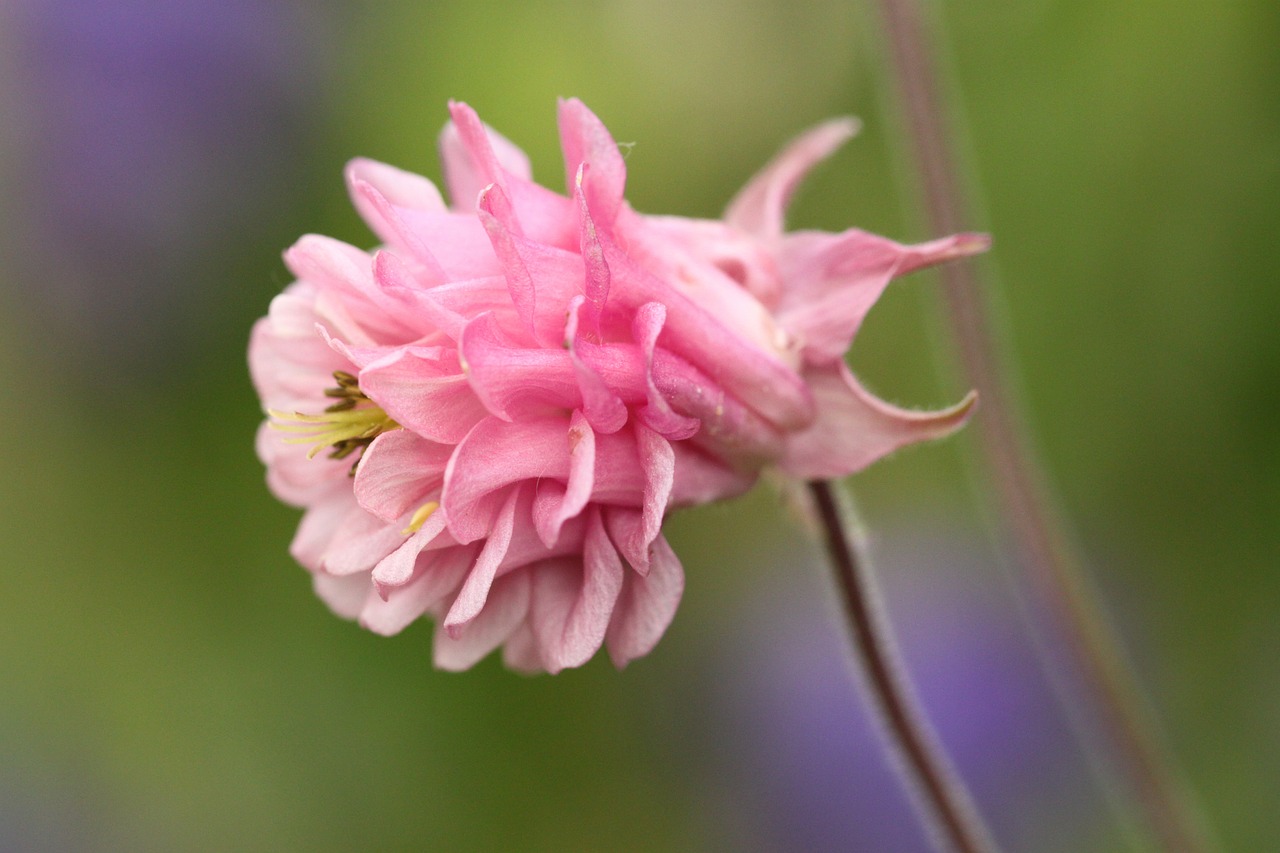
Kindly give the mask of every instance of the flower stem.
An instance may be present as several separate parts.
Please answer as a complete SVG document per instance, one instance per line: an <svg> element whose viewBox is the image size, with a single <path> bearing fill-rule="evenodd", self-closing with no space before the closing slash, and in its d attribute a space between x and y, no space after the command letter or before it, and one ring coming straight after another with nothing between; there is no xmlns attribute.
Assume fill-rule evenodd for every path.
<svg viewBox="0 0 1280 853"><path fill-rule="evenodd" d="M1050 610L1064 636L1075 667L1091 694L1094 715L1100 722L1116 762L1128 778L1150 826L1166 850L1191 852L1211 849L1203 828L1188 806L1183 785L1154 730L1154 720L1119 649L1118 642L1043 492L1042 477L1023 436L1007 376L1003 369L984 302L985 292L974 263L956 262L942 266L943 289L964 369L980 393L979 440L992 476L996 504L1041 602ZM950 149L939 83L919 5L911 0L878 0L888 40L889 56L920 179L929 232L952 233L971 225Z"/></svg>
<svg viewBox="0 0 1280 853"><path fill-rule="evenodd" d="M997 850L958 777L954 773L918 708L907 681L897 661L891 636L880 612L865 559L860 557L846 521L847 511L829 481L813 481L808 484L825 536L825 543L837 577L862 673L902 772L907 776L915 803L940 846L955 853L985 853Z"/></svg>

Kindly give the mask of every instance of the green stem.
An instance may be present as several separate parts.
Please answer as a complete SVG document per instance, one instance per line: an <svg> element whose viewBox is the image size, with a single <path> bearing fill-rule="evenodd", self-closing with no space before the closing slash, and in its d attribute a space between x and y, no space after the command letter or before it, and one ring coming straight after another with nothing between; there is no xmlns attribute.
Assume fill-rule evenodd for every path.
<svg viewBox="0 0 1280 853"><path fill-rule="evenodd" d="M861 671L900 770L906 775L918 809L938 843L954 853L993 853L996 849L965 788L956 775L916 705L910 686L898 663L891 635L878 607L865 557L859 555L845 519L848 513L828 481L813 481L808 484L825 536L825 544L838 581Z"/></svg>

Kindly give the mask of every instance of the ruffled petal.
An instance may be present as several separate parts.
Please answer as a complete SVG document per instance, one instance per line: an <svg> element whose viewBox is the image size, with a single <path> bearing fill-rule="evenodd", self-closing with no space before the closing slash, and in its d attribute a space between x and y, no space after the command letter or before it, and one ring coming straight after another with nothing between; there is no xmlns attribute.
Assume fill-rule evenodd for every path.
<svg viewBox="0 0 1280 853"><path fill-rule="evenodd" d="M633 335L645 356L647 388L647 404L640 411L641 417L649 427L669 440L678 441L690 438L697 433L701 425L699 420L676 413L660 390L654 377L654 359L658 337L666 320L666 309L661 303L651 302L643 305L637 310L633 324Z"/></svg>
<svg viewBox="0 0 1280 853"><path fill-rule="evenodd" d="M553 419L508 424L492 416L479 422L459 444L447 468L441 502L448 512L450 532L460 542L471 542L488 535L501 500L500 489L522 480L549 478L567 480L570 466L565 420Z"/></svg>
<svg viewBox="0 0 1280 853"><path fill-rule="evenodd" d="M507 421L546 417L580 405L581 399L578 382L570 355L564 348L539 348L514 346L503 339L492 314L486 313L471 321L465 328L459 343L459 351L470 387L489 413Z"/></svg>
<svg viewBox="0 0 1280 853"><path fill-rule="evenodd" d="M603 433L617 432L628 420L628 410L619 393L618 375L614 375L615 383L607 382L592 364L601 362L602 348L592 346L581 338L580 314L586 298L580 295L573 298L570 304L565 332L566 345L581 397L582 410L593 428Z"/></svg>

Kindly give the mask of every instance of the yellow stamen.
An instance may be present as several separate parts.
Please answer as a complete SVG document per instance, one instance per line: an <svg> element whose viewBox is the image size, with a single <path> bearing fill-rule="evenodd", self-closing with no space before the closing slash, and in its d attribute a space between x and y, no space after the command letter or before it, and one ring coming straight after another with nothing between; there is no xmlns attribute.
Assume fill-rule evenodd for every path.
<svg viewBox="0 0 1280 853"><path fill-rule="evenodd" d="M268 414L273 419L270 428L289 433L297 433L296 437L285 439L285 443L313 445L308 452L308 458L313 458L326 448L331 448L329 458L342 459L368 445L380 434L400 427L382 408L370 401L360 389L356 377L344 371L335 371L333 375L338 387L323 390L326 397L337 398L337 402L326 408L322 414L310 414L269 410Z"/></svg>
<svg viewBox="0 0 1280 853"><path fill-rule="evenodd" d="M408 526L400 532L401 534L407 536L418 532L424 524L439 507L439 503L435 501L431 501L422 505L416 510L411 518Z"/></svg>

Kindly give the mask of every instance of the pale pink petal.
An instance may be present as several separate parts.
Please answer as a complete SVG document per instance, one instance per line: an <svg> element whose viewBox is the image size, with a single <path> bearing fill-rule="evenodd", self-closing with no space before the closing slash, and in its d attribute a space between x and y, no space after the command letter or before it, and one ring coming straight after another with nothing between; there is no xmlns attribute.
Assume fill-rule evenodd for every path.
<svg viewBox="0 0 1280 853"><path fill-rule="evenodd" d="M456 631L444 625L437 626L433 643L435 666L446 671L460 671L470 668L503 643L518 628L525 622L530 602L530 578L527 572L517 572L498 579L493 586L483 610L471 621Z"/></svg>
<svg viewBox="0 0 1280 853"><path fill-rule="evenodd" d="M635 429L641 465L645 476L644 499L642 507L642 526L639 532L641 539L630 546L629 554L642 555L640 565L632 558L632 566L643 574L648 572L649 546L658 535L673 491L676 473L675 454L672 442L641 425L637 425Z"/></svg>
<svg viewBox="0 0 1280 853"><path fill-rule="evenodd" d="M670 508L694 506L738 496L748 491L758 478L760 468L749 465L736 466L732 457L727 460L696 446L693 442L672 444L675 455L675 475L669 503Z"/></svg>
<svg viewBox="0 0 1280 853"><path fill-rule="evenodd" d="M344 174L350 191L358 181L367 183L395 207L430 212L445 212L446 206L435 184L427 178L369 158L358 157L349 161ZM352 201L362 216L368 213L362 200L353 194Z"/></svg>
<svg viewBox="0 0 1280 853"><path fill-rule="evenodd" d="M662 303L666 310L661 346L682 357L703 371L721 386L734 393L779 427L794 428L808 424L813 417L812 398L798 374L776 354L727 326L720 316L733 317L743 313L767 317L759 305L736 313L725 310L718 316L693 297L701 294L705 282L691 282L688 295L635 263L630 257L605 246L612 277L611 305L634 310L649 302ZM629 248L629 253L636 249L634 242ZM751 298L738 288L744 298ZM716 308L726 307L718 302Z"/></svg>
<svg viewBox="0 0 1280 853"><path fill-rule="evenodd" d="M437 329L456 341L466 320L461 314L440 303L433 291L422 288L413 278L412 274L394 254L380 250L375 256L373 266L374 278L380 288L390 296L400 301L395 310L402 312L414 309L430 327Z"/></svg>
<svg viewBox="0 0 1280 853"><path fill-rule="evenodd" d="M832 365L812 368L805 373L818 400L819 416L813 426L790 437L780 466L788 473L799 478L836 478L850 475L899 448L913 443L940 438L952 433L966 422L976 404L976 394L972 392L957 405L938 412L921 412L902 409L879 400L864 389L842 361Z"/></svg>
<svg viewBox="0 0 1280 853"><path fill-rule="evenodd" d="M771 238L783 232L785 211L799 182L815 164L828 157L846 141L858 132L860 125L855 118L843 118L826 122L808 131L793 141L744 187L728 206L724 219L731 225L755 236Z"/></svg>
<svg viewBox="0 0 1280 853"><path fill-rule="evenodd" d="M671 622L683 592L684 576L680 562L664 538L659 535L651 545L650 572L646 575L628 573L606 636L610 656L616 666L621 668L634 659L648 653L661 637Z"/></svg>
<svg viewBox="0 0 1280 853"><path fill-rule="evenodd" d="M358 178L349 178L350 192L367 224L386 243L406 251L415 264L415 272L424 283L441 283L447 279L447 275L433 254L409 222L393 204L373 185Z"/></svg>
<svg viewBox="0 0 1280 853"><path fill-rule="evenodd" d="M714 447L745 464L766 464L781 452L784 432L723 388L709 377L680 357L659 348L654 351L650 377L657 390L673 409L699 421L700 427L694 438L695 443Z"/></svg>
<svg viewBox="0 0 1280 853"><path fill-rule="evenodd" d="M526 674L533 674L543 670L542 661L531 625L527 619L508 637L503 646L503 663L507 668Z"/></svg>
<svg viewBox="0 0 1280 853"><path fill-rule="evenodd" d="M490 239L493 250L503 266L512 305L535 341L546 347L559 345L564 322L564 312L569 302L582 286L584 274L583 261L581 257L527 238L521 235L505 212L509 210L509 202L500 187L490 186L481 194L479 217Z"/></svg>
<svg viewBox="0 0 1280 853"><path fill-rule="evenodd" d="M345 619L356 619L364 606L369 594L369 585L368 578L362 575L334 576L320 571L312 574L313 588L319 598L337 615Z"/></svg>
<svg viewBox="0 0 1280 853"><path fill-rule="evenodd" d="M330 490L314 501L305 512L289 548L290 555L301 565L314 572L318 572L321 568L325 552L332 540L335 532L349 513L360 511L349 488L344 488L340 481L334 483Z"/></svg>
<svg viewBox="0 0 1280 853"><path fill-rule="evenodd" d="M272 422L264 421L256 433L256 447L259 458L268 468L267 481L270 490L279 500L297 507L309 506L331 489L335 476L343 476L350 467L350 460L332 460L325 457L307 459L307 446L286 443L287 435L272 427Z"/></svg>
<svg viewBox="0 0 1280 853"><path fill-rule="evenodd" d="M346 514L334 532L332 541L326 549L322 559L321 568L332 575L344 575L371 571L380 560L400 546L404 538L396 525L389 524L357 507Z"/></svg>
<svg viewBox="0 0 1280 853"><path fill-rule="evenodd" d="M585 268L585 278L584 287L586 303L585 315L589 329L598 339L600 335L601 321L611 284L610 270L606 260L601 236L597 230L588 201L588 196L584 193L582 183L589 167L584 163L579 166L573 190L575 200L578 205L580 225L579 232L579 245Z"/></svg>

